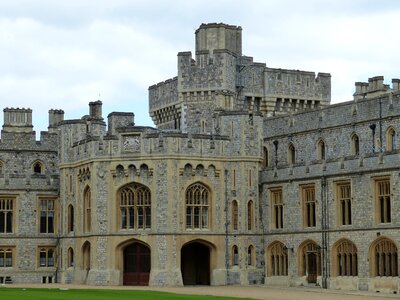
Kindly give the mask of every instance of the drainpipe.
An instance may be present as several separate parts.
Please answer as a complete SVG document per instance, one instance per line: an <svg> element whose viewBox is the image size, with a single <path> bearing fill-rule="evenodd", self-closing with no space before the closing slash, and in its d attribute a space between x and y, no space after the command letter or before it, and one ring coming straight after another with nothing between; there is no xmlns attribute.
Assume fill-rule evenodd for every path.
<svg viewBox="0 0 400 300"><path fill-rule="evenodd" d="M225 192L225 196L224 194L225 200L225 253L225 258L226 278L226 284L230 284L229 262L229 236L228 238L229 231L228 233L229 227L229 222L228 197L228 181L227 183L229 171L226 168L224 172L225 178L224 177Z"/></svg>
<svg viewBox="0 0 400 300"><path fill-rule="evenodd" d="M322 286L325 290L328 288L329 268L329 214L328 205L327 188L327 184L326 179L323 175L321 178L321 194L322 216L322 220L321 224L322 228L322 281Z"/></svg>
<svg viewBox="0 0 400 300"><path fill-rule="evenodd" d="M380 141L379 147L381 153L382 151L383 153L382 141L383 143L382 138L382 98L379 98L379 127L380 133L379 131L380 137L379 135Z"/></svg>

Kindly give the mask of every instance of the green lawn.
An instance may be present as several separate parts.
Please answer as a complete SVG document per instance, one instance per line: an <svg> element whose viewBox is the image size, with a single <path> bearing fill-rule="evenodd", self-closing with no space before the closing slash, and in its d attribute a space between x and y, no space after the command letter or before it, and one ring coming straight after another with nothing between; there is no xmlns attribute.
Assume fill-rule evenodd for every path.
<svg viewBox="0 0 400 300"><path fill-rule="evenodd" d="M48 289L41 289L29 288L25 289L19 288L0 288L0 299L3 300L61 300L121 300L125 299L142 300L151 300L158 299L162 300L189 299L195 300L200 299L211 299L220 300L237 299L239 298L227 297L220 297L205 295L191 295L177 294L153 291L131 290L101 290L97 289L89 290L72 289L70 290Z"/></svg>

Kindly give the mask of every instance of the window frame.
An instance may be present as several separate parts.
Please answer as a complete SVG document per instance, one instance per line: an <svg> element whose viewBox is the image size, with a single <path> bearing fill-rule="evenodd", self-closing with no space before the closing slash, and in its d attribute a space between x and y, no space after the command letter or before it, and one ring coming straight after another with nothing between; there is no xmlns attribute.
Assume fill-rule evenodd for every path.
<svg viewBox="0 0 400 300"><path fill-rule="evenodd" d="M296 162L296 149L294 145L292 144L294 143L289 143L288 148L288 164L291 165L295 164Z"/></svg>
<svg viewBox="0 0 400 300"><path fill-rule="evenodd" d="M353 202L351 181L341 181L335 183L336 190L337 212L337 217L338 223L337 221L338 226L348 226L352 225L353 220L352 216L353 212L352 210ZM348 192L343 189L348 189Z"/></svg>
<svg viewBox="0 0 400 300"><path fill-rule="evenodd" d="M195 182L187 187L185 193L185 230L210 230L212 217L211 216L212 211L211 209L212 197L211 190L204 184L200 182Z"/></svg>
<svg viewBox="0 0 400 300"><path fill-rule="evenodd" d="M246 264L249 267L255 267L255 248L252 244L247 247Z"/></svg>
<svg viewBox="0 0 400 300"><path fill-rule="evenodd" d="M88 233L92 231L92 201L91 188L88 186L86 186L83 193L83 232Z"/></svg>
<svg viewBox="0 0 400 300"><path fill-rule="evenodd" d="M231 219L232 225L231 227L233 231L238 231L239 229L239 207L238 202L235 198L233 201L232 199L231 214Z"/></svg>
<svg viewBox="0 0 400 300"><path fill-rule="evenodd" d="M232 267L237 266L239 266L239 249L237 245L233 245L231 249L231 265Z"/></svg>
<svg viewBox="0 0 400 300"><path fill-rule="evenodd" d="M254 202L251 198L247 203L247 231L253 231L255 226L254 209Z"/></svg>
<svg viewBox="0 0 400 300"><path fill-rule="evenodd" d="M0 223L4 226L4 230L0 231L0 235L7 234L12 234L15 232L16 208L16 198L17 197L4 195L5 196L0 196ZM9 229L10 225L12 227ZM11 209L10 207L11 204Z"/></svg>
<svg viewBox="0 0 400 300"><path fill-rule="evenodd" d="M74 249L71 247L69 247L67 251L67 266L68 268L73 267L75 266L75 262Z"/></svg>
<svg viewBox="0 0 400 300"><path fill-rule="evenodd" d="M398 249L395 243L390 239L386 237L380 237L371 244L369 257L370 263L370 271L371 277L398 277L399 273L398 253ZM377 254L380 253L381 255L384 251L384 256ZM386 248L387 252L385 250L381 248ZM387 267L390 265L390 268ZM388 247L391 249L387 249Z"/></svg>
<svg viewBox="0 0 400 300"><path fill-rule="evenodd" d="M387 152L391 152L395 150L396 149L395 140L396 136L396 132L394 128L391 125L386 131L386 150Z"/></svg>
<svg viewBox="0 0 400 300"><path fill-rule="evenodd" d="M301 194L302 216L303 214L303 227L306 228L313 228L317 227L317 206L316 191L315 184L305 184L307 185L302 185L300 186ZM308 191L312 191L313 199L309 199L308 195L309 197ZM309 205L306 204L309 203Z"/></svg>
<svg viewBox="0 0 400 300"><path fill-rule="evenodd" d="M351 137L351 154L355 156L361 155L360 154L360 141L359 137L355 132Z"/></svg>
<svg viewBox="0 0 400 300"><path fill-rule="evenodd" d="M132 183L127 185L126 185L119 189L118 194L117 208L118 214L117 221L119 230L142 230L151 229L152 219L151 221L152 213L152 208L151 191L147 186L137 183Z"/></svg>
<svg viewBox="0 0 400 300"><path fill-rule="evenodd" d="M268 256L267 260L268 264L267 272L268 276L288 276L288 262L289 264L288 255L288 250L286 246L282 242L278 241L274 241L274 242L270 244L267 250L267 256Z"/></svg>
<svg viewBox="0 0 400 300"><path fill-rule="evenodd" d="M31 167L32 173L35 175L41 175L45 174L45 164L40 160L36 160L32 163ZM39 170L36 168L40 168Z"/></svg>
<svg viewBox="0 0 400 300"><path fill-rule="evenodd" d="M279 188L272 188L270 189L271 217L271 224L273 229L283 229L284 227L284 208L283 195L283 191L282 187L277 187Z"/></svg>
<svg viewBox="0 0 400 300"><path fill-rule="evenodd" d="M326 160L326 144L324 140L322 139L320 139L317 143L317 160Z"/></svg>
<svg viewBox="0 0 400 300"><path fill-rule="evenodd" d="M39 234L56 234L57 232L57 224L58 202L56 197L44 196L39 196L38 199L38 230ZM45 206L41 206L44 201L46 203L45 207L45 211L41 209ZM43 222L43 217L45 218L45 224L41 223ZM52 201L52 205L53 206L49 207L49 203L51 203ZM49 218L52 217L52 220L50 224ZM52 211L53 215L51 216L50 212L51 213ZM43 216L43 212L45 212L45 215ZM52 230L49 229L51 228Z"/></svg>
<svg viewBox="0 0 400 300"><path fill-rule="evenodd" d="M15 246L0 246L0 270L9 269L14 268L15 264ZM10 258L8 255L8 254L11 254L11 261ZM7 264L10 260L11 264Z"/></svg>
<svg viewBox="0 0 400 300"><path fill-rule="evenodd" d="M375 210L375 220L376 224L392 224L392 197L393 199L391 179L390 176L384 177L374 178L374 197L375 206L374 204ZM387 189L385 193L379 193L383 189ZM385 186L382 185L387 185Z"/></svg>
<svg viewBox="0 0 400 300"><path fill-rule="evenodd" d="M52 268L56 267L56 247L52 246L39 246L38 249L38 268ZM42 263L42 258L43 258L42 254L44 253L44 263ZM51 252L51 257L50 255Z"/></svg>
<svg viewBox="0 0 400 300"><path fill-rule="evenodd" d="M359 261L358 256L358 251L356 245L351 241L347 239L341 239L335 243L333 247L333 254L332 252L334 264L333 269L333 275L340 277L344 276L349 277L354 277L358 276L358 271L359 267L358 265Z"/></svg>

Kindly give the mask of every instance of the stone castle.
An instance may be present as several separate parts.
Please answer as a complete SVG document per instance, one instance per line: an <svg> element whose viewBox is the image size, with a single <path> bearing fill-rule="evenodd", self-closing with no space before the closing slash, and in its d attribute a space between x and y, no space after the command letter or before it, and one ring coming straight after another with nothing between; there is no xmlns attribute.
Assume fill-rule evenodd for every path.
<svg viewBox="0 0 400 300"><path fill-rule="evenodd" d="M101 101L89 102L89 114L75 120L64 120L63 110L49 110L49 130L41 133L40 140L35 140L31 109L5 108L0 143L0 283L75 283L95 285L150 285L154 286L256 284L289 286L316 285L330 289L400 292L398 246L400 242L400 162L400 80L393 78L391 87L384 84L383 77L373 77L366 83L357 83L353 101L330 105L331 87L330 74L270 68L242 54L242 28L231 25L213 23L201 25L195 33L196 47L195 60L190 52L178 52L178 76L149 87L149 112L157 128L135 126L133 112L111 112L104 121Z"/></svg>

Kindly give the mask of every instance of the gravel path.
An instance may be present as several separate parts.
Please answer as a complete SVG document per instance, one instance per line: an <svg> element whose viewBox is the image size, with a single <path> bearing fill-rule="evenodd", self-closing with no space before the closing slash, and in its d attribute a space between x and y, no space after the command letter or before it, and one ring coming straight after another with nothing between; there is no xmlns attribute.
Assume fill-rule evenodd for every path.
<svg viewBox="0 0 400 300"><path fill-rule="evenodd" d="M356 300L399 299L399 295L391 294L385 294L362 292L351 292L330 290L326 290L319 288L308 288L304 287L300 288L282 288L259 286L209 286L177 287L149 287L115 286L97 286L52 284L45 285L41 284L34 285L10 284L2 287L11 288L57 288L80 289L108 289L131 290L149 290L169 292L183 294L195 294L206 295L225 296L244 297L256 299L279 300L297 300L305 298L308 300L348 300L352 299Z"/></svg>

